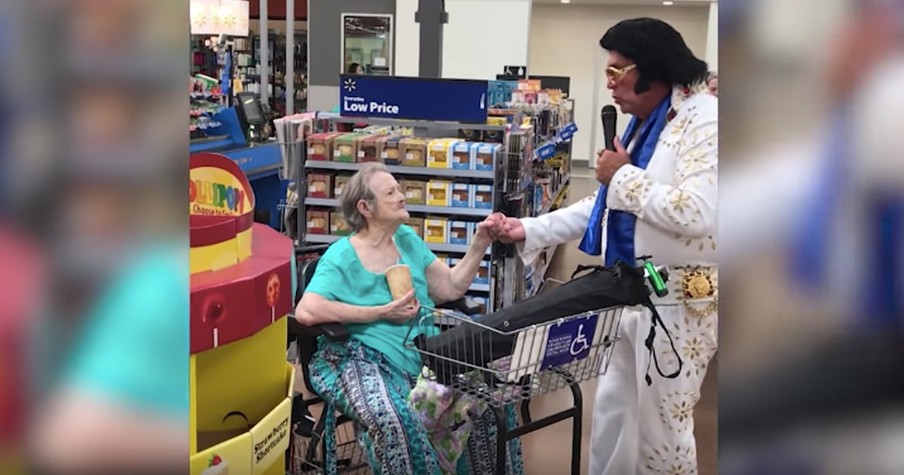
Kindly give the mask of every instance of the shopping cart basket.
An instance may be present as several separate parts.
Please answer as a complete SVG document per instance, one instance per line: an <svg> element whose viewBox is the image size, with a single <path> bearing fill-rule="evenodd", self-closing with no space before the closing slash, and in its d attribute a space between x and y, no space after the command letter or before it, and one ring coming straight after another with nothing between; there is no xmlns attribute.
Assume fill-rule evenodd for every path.
<svg viewBox="0 0 904 475"><path fill-rule="evenodd" d="M417 334L408 345L421 354L430 379L488 404L495 414L497 426L496 471L505 474L506 442L569 418L573 418L572 473L579 473L581 445L583 402L579 383L595 378L606 371L617 336L623 307L583 312L513 331L505 331L482 324L479 320L448 311L424 308L412 324L411 331ZM564 388L571 387L574 403L573 407L536 421L531 420L528 404L531 399ZM458 341L428 350L429 337L458 326L469 327L469 331ZM521 402L522 423L519 427L507 428L504 408ZM484 360L486 355L506 354L483 365L473 364L474 360Z"/></svg>

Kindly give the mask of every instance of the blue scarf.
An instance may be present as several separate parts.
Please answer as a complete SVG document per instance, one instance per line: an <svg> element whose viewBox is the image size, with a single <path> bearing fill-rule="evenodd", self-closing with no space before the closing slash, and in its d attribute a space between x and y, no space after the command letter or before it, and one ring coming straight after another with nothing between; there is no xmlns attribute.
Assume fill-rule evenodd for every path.
<svg viewBox="0 0 904 475"><path fill-rule="evenodd" d="M829 128L830 133L825 156L825 163L813 194L808 201L806 211L793 240L793 253L790 260L792 274L807 289L812 290L825 285L830 238L832 234L832 221L838 207L839 200L843 194L846 174L843 169L847 163L845 159L848 153L850 121L845 108L840 108L834 115Z"/></svg>
<svg viewBox="0 0 904 475"><path fill-rule="evenodd" d="M901 254L904 241L904 201L899 194L874 192L867 196L864 226L860 229L868 235L867 260L859 269L849 269L851 279L859 284L858 306L864 313L865 320L860 323L875 330L900 329L900 317L904 311L904 303L898 286L904 272ZM845 108L839 108L832 121L830 138L821 175L793 241L793 252L790 259L793 275L808 290L813 291L826 286L831 243L833 235L832 222L846 193L850 151L850 115Z"/></svg>
<svg viewBox="0 0 904 475"><path fill-rule="evenodd" d="M605 266L612 266L619 260L631 265L635 262L634 238L636 218L632 213L610 210L607 223L607 246L605 260ZM667 115L671 108L671 93L654 110L648 120L641 125L638 142L630 155L633 165L645 170L653 155L660 135L668 120ZM607 185L601 185L594 208L582 241L579 246L580 250L590 255L599 256L602 252L602 220L606 205ZM622 139L622 143L627 146L631 137L633 137L640 121L633 116Z"/></svg>

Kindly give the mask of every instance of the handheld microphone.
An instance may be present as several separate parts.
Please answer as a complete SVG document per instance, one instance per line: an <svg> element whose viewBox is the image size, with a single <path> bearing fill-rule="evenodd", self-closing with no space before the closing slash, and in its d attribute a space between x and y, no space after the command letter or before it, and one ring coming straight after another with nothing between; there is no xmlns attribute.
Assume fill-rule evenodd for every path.
<svg viewBox="0 0 904 475"><path fill-rule="evenodd" d="M613 105L605 105L601 111L601 119L603 128L605 149L612 151L615 151L614 140L616 129L617 112Z"/></svg>

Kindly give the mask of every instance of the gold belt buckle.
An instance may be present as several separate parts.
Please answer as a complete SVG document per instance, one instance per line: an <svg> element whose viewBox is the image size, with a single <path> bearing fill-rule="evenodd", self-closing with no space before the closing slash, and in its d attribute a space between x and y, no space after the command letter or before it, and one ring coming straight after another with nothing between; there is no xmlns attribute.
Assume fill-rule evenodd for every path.
<svg viewBox="0 0 904 475"><path fill-rule="evenodd" d="M718 306L718 300L716 296L716 284L713 277L714 271L713 267L696 267L679 268L680 277L681 293L679 299L690 313L698 318L703 318L713 313ZM703 298L713 298L713 301L707 303L706 307L702 309L697 308L694 304L693 300L705 299Z"/></svg>

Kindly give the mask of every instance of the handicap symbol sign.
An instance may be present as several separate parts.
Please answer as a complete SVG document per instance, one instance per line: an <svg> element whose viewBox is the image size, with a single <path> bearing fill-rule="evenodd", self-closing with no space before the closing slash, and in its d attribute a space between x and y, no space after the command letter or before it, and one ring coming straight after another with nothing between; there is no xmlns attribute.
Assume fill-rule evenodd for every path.
<svg viewBox="0 0 904 475"><path fill-rule="evenodd" d="M568 363L586 358L590 352L597 324L598 315L594 314L583 318L576 319L557 325L550 325L545 354L541 366L541 370L563 365Z"/></svg>

